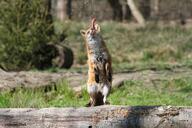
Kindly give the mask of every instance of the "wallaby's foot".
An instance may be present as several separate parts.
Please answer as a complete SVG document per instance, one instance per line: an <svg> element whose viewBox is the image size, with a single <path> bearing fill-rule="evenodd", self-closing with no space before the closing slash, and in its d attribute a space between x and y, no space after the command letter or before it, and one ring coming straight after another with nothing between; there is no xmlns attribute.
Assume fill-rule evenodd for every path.
<svg viewBox="0 0 192 128"><path fill-rule="evenodd" d="M96 106L96 103L92 101L88 101L90 102L86 104L85 107L92 107Z"/></svg>
<svg viewBox="0 0 192 128"><path fill-rule="evenodd" d="M106 105L110 105L110 102L107 101L103 104Z"/></svg>
<svg viewBox="0 0 192 128"><path fill-rule="evenodd" d="M89 101L90 102L86 104L85 107L91 107L91 102Z"/></svg>

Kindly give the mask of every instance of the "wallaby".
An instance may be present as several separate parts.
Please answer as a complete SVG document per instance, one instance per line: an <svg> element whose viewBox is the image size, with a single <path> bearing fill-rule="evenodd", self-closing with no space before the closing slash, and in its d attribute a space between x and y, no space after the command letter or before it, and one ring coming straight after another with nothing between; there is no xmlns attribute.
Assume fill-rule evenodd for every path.
<svg viewBox="0 0 192 128"><path fill-rule="evenodd" d="M88 64L89 68L88 73L87 90L90 96L90 100L87 106L95 106L107 104L109 103L106 100L106 99L110 92L112 83L112 66L111 57L104 41L101 35L100 34L100 27L97 23L96 25L96 20L97 19L93 18L90 27L86 30L81 30L80 32L82 36L83 36L86 43L87 54L88 58Z"/></svg>

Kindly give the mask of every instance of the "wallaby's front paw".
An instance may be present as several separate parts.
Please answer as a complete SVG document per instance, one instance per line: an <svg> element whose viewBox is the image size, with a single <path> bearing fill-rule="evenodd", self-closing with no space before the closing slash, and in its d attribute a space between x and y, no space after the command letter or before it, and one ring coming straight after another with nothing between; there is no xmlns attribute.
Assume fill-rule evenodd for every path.
<svg viewBox="0 0 192 128"><path fill-rule="evenodd" d="M99 73L98 68L94 68L95 75L95 79L96 83L99 83Z"/></svg>

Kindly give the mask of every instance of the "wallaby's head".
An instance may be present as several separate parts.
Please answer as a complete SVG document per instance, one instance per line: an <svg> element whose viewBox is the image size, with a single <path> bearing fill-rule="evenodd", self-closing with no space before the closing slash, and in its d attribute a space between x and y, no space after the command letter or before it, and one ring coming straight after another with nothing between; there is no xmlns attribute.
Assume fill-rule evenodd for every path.
<svg viewBox="0 0 192 128"><path fill-rule="evenodd" d="M91 23L90 27L86 30L82 30L80 31L81 35L85 38L86 41L89 41L95 38L97 38L100 31L100 27L97 23L96 25L96 18L93 18L91 22Z"/></svg>

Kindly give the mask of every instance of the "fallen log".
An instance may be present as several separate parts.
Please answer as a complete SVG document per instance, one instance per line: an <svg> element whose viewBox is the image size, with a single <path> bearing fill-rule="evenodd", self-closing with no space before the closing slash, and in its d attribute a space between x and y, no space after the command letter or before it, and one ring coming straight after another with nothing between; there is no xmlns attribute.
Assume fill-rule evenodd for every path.
<svg viewBox="0 0 192 128"><path fill-rule="evenodd" d="M32 62L35 67L36 68L41 70L53 67L56 67L68 69L72 66L74 57L73 56L73 51L69 48L65 46L57 44L42 44L44 45L39 45L33 52L33 56Z"/></svg>
<svg viewBox="0 0 192 128"><path fill-rule="evenodd" d="M33 88L31 89L40 88L49 88L56 85L61 81L65 80L69 83L69 87L70 87L76 92L80 92L82 88L86 88L87 73L79 73L64 71L60 71L55 73L45 72L30 71L14 72L8 72L1 70L0 71L0 92L5 90L9 90L9 89L13 90L16 88L21 88L19 87L26 88ZM117 88L121 86L127 81L133 80L142 81L144 85L153 85L155 81L156 82L155 84L159 85L158 81L164 81L172 79L178 79L187 78L192 76L192 71L191 69L182 67L182 68L177 67L170 70L161 70L157 71L148 69L135 71L131 72L118 73L113 75L112 89L113 88Z"/></svg>
<svg viewBox="0 0 192 128"><path fill-rule="evenodd" d="M24 128L62 128L66 127L75 128L92 128L96 127L109 128L164 128L191 128L192 124L192 108L187 107L155 106L143 106L138 107L118 106L98 106L100 107L84 108L44 108L40 109L30 108L18 108L13 109L9 108L5 109L0 109L0 127L7 128L17 128L15 127Z"/></svg>
<svg viewBox="0 0 192 128"><path fill-rule="evenodd" d="M33 89L38 88L49 88L56 85L61 81L65 80L69 83L69 87L73 89L76 92L80 92L82 88L86 88L87 73L79 73L64 71L60 71L55 73L45 72L30 71L14 72L6 72L2 70L0 70L0 91L9 90L13 90L16 88L21 88L19 87L25 88L29 88ZM112 88L117 88L123 85L125 81L133 80L137 80L142 81L144 85L151 85L155 84L152 82L156 81L160 81L186 78L190 76L192 76L192 71L191 69L182 67L182 68L177 67L177 68L169 70L165 70L157 71L149 70L147 69L138 71L128 72L114 74L113 77Z"/></svg>

